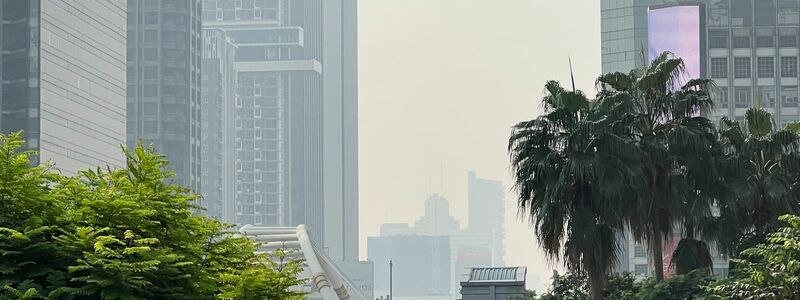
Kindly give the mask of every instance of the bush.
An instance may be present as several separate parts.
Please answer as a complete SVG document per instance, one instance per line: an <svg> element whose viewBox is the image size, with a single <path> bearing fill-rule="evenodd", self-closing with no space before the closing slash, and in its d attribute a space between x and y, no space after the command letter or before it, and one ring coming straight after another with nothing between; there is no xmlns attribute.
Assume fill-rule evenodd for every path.
<svg viewBox="0 0 800 300"><path fill-rule="evenodd" d="M87 170L72 178L54 173L48 165L31 166L29 159L35 152L22 151L23 140L20 132L9 135L0 135L0 258L0 299L262 299L269 298L294 299L303 295L289 291L289 285L275 285L270 282L301 284L297 276L302 271L300 262L292 262L279 269L267 257L255 255L256 244L245 238L232 235L229 226L196 213L201 209L194 204L198 196L182 186L168 183L173 173L164 170L168 163L151 148L138 147L130 152L126 151L127 168L116 170L105 169ZM271 295L264 298L243 297L235 290L248 291L250 295L258 294Z"/></svg>

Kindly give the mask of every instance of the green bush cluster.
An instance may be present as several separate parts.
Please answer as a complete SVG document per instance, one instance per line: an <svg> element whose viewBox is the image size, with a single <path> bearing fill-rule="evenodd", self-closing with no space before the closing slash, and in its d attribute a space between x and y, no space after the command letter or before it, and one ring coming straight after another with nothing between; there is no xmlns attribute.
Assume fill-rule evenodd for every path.
<svg viewBox="0 0 800 300"><path fill-rule="evenodd" d="M0 299L299 299L304 294L291 289L304 281L297 277L302 270L301 262L277 263L268 256L253 254L258 245L245 238L232 233L230 226L198 214L201 209L194 204L199 197L186 188L171 182L172 173L166 169L167 161L151 149L140 146L130 151L123 150L128 166L123 169L100 168L82 171L75 176L65 176L58 173L49 165L32 166L29 159L37 153L25 150L22 133L0 134Z"/></svg>

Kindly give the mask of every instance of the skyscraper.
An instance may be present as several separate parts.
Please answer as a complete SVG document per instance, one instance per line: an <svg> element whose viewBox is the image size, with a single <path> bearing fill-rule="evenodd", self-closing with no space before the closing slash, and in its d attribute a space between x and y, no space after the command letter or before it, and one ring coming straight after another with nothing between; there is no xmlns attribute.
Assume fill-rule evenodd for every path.
<svg viewBox="0 0 800 300"><path fill-rule="evenodd" d="M24 130L28 148L40 151L40 157L34 159L34 163L51 161L66 174L73 175L79 170L100 166L125 167L125 161L119 147L125 142L125 7L122 1L70 1L52 0L30 1L2 0L0 4L2 45L0 100L0 133Z"/></svg>
<svg viewBox="0 0 800 300"><path fill-rule="evenodd" d="M467 231L471 233L490 237L492 249L492 265L497 266L503 266L505 253L505 230L504 226L505 218L505 213L504 198L505 192L501 182L476 177L475 172L471 171L468 175L468 214L469 220Z"/></svg>
<svg viewBox="0 0 800 300"><path fill-rule="evenodd" d="M127 142L129 147L135 146L139 141L154 145L156 151L166 155L171 169L175 171L175 182L199 192L201 177L201 132L200 127L201 103L200 98L201 38L199 13L201 8L200 0L128 0L127 63Z"/></svg>
<svg viewBox="0 0 800 300"><path fill-rule="evenodd" d="M204 27L224 29L238 47L235 66L238 81L235 130L236 176L236 224L289 225L306 224L315 235L314 240L328 249L330 257L340 260L358 260L357 135L356 50L356 6L354 0L275 0L265 1L209 0L204 2Z"/></svg>
<svg viewBox="0 0 800 300"><path fill-rule="evenodd" d="M757 104L774 115L778 127L800 119L798 108L798 62L800 31L800 2L796 0L716 0L694 1L634 0L624 1L602 0L601 5L602 65L603 72L627 71L643 65L642 51L647 58L655 51L682 49L688 44L665 45L670 49L664 49L663 39L651 37L651 33L659 35L664 32L679 36L682 41L697 42L698 57L688 57L700 73L691 76L710 78L714 80L718 88L712 93L717 109L709 116L714 122L725 116L738 121L743 121L746 110ZM618 269L648 273L646 248L630 240L623 243L626 254ZM680 30L658 22L659 18L669 20L681 18L691 18L700 25L695 29L685 28ZM724 275L727 271L724 258L717 256L715 260L715 274Z"/></svg>
<svg viewBox="0 0 800 300"><path fill-rule="evenodd" d="M235 176L235 132L236 75L234 68L236 47L228 35L222 29L203 29L203 49L201 93L202 102L201 107L201 151L202 206L206 208L206 215L228 222L235 222L235 189L236 185Z"/></svg>

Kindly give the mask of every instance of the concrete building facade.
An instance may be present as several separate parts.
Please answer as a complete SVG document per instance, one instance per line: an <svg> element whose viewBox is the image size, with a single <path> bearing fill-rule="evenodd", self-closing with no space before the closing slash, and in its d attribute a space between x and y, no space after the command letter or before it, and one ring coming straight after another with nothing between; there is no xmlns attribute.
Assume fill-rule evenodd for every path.
<svg viewBox="0 0 800 300"><path fill-rule="evenodd" d="M237 94L235 130L236 176L235 224L288 225L306 224L315 235L314 240L328 249L330 257L339 260L357 261L358 257L357 116L356 5L354 0L298 0L294 1L274 0L249 1L233 0L204 0L204 27L224 29L238 48L234 67L237 74Z"/></svg>
<svg viewBox="0 0 800 300"><path fill-rule="evenodd" d="M25 1L3 0L0 4L1 15L0 32L3 38L0 68L0 132L24 131L27 148L39 151L40 156L33 159L35 163L50 161L66 175L75 175L77 171L98 166L125 167L125 160L119 146L125 144L125 30L126 8L123 1L59 1L53 0Z"/></svg>
<svg viewBox="0 0 800 300"><path fill-rule="evenodd" d="M169 162L168 167L175 172L174 182L189 188L196 192L201 192L201 97L200 82L202 45L201 40L201 22L200 18L201 4L199 0L129 0L127 19L127 145L134 148L139 142L153 145L156 151L165 155Z"/></svg>

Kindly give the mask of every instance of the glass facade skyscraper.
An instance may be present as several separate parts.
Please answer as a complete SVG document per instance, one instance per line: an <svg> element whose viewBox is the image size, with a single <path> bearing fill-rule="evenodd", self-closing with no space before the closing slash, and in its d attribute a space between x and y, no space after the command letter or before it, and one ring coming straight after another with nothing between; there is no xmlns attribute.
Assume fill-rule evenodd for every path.
<svg viewBox="0 0 800 300"><path fill-rule="evenodd" d="M201 139L200 126L201 104L200 97L201 39L200 0L128 0L127 29L127 145L134 148L139 141L153 145L157 152L164 154L169 161L169 168L175 171L175 182L200 193L201 169Z"/></svg>
<svg viewBox="0 0 800 300"><path fill-rule="evenodd" d="M80 170L100 166L125 167L124 157L119 148L125 141L125 6L123 1L75 1L43 0L31 1L1 0L0 4L2 47L2 60L0 64L0 132L24 131L28 149L39 150L40 156L34 159L34 163L52 161L64 174L73 175Z"/></svg>

